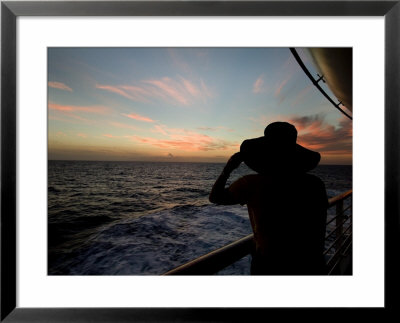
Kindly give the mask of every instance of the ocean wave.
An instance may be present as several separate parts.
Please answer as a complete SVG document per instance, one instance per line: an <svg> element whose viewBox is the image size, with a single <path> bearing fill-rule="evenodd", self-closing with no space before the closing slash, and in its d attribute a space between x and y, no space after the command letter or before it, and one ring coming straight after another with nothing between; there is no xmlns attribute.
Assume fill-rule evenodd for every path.
<svg viewBox="0 0 400 323"><path fill-rule="evenodd" d="M237 214L234 209L227 211L210 204L208 205L193 205L179 206L166 210L159 211L142 217L121 219L110 223L104 226L95 234L91 237L89 245L78 252L79 264L68 269L69 273L80 272L84 274L122 274L160 274L205 253L227 244L249 233L250 227L247 217L243 216L241 209ZM121 263L129 264L129 269L124 267ZM101 266L94 269L94 263ZM115 267L116 262L120 265Z"/></svg>
<svg viewBox="0 0 400 323"><path fill-rule="evenodd" d="M174 190L174 191L178 192L189 193L193 193L198 194L201 196L208 196L210 192L210 191L208 188L206 191L206 189L191 187L179 187Z"/></svg>
<svg viewBox="0 0 400 323"><path fill-rule="evenodd" d="M62 190L58 188L53 186L49 186L48 189L48 193L60 193Z"/></svg>
<svg viewBox="0 0 400 323"><path fill-rule="evenodd" d="M49 229L49 275L157 275L251 233L251 228L247 208L239 205L231 206L222 206L210 204L207 197L212 186L222 168L221 164L179 164L91 162L51 162L49 166L48 207ZM325 183L328 195L334 196L351 188L351 173L348 168L325 167L316 170ZM240 168L234 172L235 178L245 174L248 170ZM242 266L248 266L245 259L244 264L233 270L237 272L246 272Z"/></svg>

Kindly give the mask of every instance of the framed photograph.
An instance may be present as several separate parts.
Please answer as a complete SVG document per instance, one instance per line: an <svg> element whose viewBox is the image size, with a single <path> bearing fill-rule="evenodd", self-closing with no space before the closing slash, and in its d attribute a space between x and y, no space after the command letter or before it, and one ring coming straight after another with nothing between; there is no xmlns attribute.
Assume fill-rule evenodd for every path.
<svg viewBox="0 0 400 323"><path fill-rule="evenodd" d="M399 287L397 258L399 241L398 211L398 151L399 23L400 4L396 1L142 1L42 2L3 1L1 7L1 71L1 150L1 320L6 322L165 321L242 321L251 316L277 312L290 315L310 315L304 309L324 310L340 318L337 308L367 309L370 316L392 313L396 310L394 292ZM297 126L297 154L274 163L268 154L269 167L287 167L293 161L324 181L329 202L328 222L337 226L326 228L328 235L323 245L328 275L282 272L288 265L276 266L276 272L252 275L262 268L251 248L254 240L259 251L263 248L262 240L253 237L255 216L249 205L250 220L242 196L235 202L218 191L218 181L231 183L249 172L263 173L249 156L242 140L269 135L266 126L274 121L284 121ZM299 155L300 144L309 149L309 165ZM323 62L327 58L336 60L335 68L327 70ZM239 165L228 158L240 150ZM301 221L296 225L305 233L310 226ZM330 74L338 75L339 82L332 84Z"/></svg>

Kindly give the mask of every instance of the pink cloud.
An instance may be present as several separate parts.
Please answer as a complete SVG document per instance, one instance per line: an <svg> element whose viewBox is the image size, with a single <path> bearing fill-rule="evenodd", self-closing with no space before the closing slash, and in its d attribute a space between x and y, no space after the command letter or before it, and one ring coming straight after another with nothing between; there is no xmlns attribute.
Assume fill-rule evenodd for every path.
<svg viewBox="0 0 400 323"><path fill-rule="evenodd" d="M58 131L55 135L55 137L59 138L62 137L67 137L67 134L61 131Z"/></svg>
<svg viewBox="0 0 400 323"><path fill-rule="evenodd" d="M297 116L299 115L290 116L278 115L273 118L265 116L261 116L257 118L248 118L265 128L270 123L276 121L286 121L294 125L298 132L297 142L307 148L320 152L323 156L328 157L331 162L340 157L342 161L351 161L352 151L352 122L345 116L340 117L337 125L335 126L327 122L323 115ZM262 131L255 135L258 136L262 136Z"/></svg>
<svg viewBox="0 0 400 323"><path fill-rule="evenodd" d="M289 78L284 80L277 86L276 92L275 90L275 95L278 96L281 94L282 90L285 86L289 80Z"/></svg>
<svg viewBox="0 0 400 323"><path fill-rule="evenodd" d="M146 100L146 97L151 95L151 93L146 89L142 87L129 85L122 85L121 88L129 93L130 93L130 95L134 97L134 100L142 102L149 102L147 98Z"/></svg>
<svg viewBox="0 0 400 323"><path fill-rule="evenodd" d="M68 118L71 118L88 124L92 124L95 123L91 120L84 118L80 116L69 113L63 113L63 117L58 116L54 115L50 115L48 116L49 120L55 120L65 122L71 122L71 119Z"/></svg>
<svg viewBox="0 0 400 323"><path fill-rule="evenodd" d="M297 95L293 102L292 106L296 105L303 101L304 99L311 90L312 90L313 86L314 85L309 85L300 92Z"/></svg>
<svg viewBox="0 0 400 323"><path fill-rule="evenodd" d="M59 82L50 81L49 83L48 81L48 86L52 88L73 92L73 91L70 87L63 83Z"/></svg>
<svg viewBox="0 0 400 323"><path fill-rule="evenodd" d="M200 80L201 92L203 93L202 96L206 98L212 98L214 97L214 93L210 90L202 79Z"/></svg>
<svg viewBox="0 0 400 323"><path fill-rule="evenodd" d="M166 136L168 135L166 131L165 131L163 126L159 125L155 125L154 128L154 132L159 133L160 133Z"/></svg>
<svg viewBox="0 0 400 323"><path fill-rule="evenodd" d="M164 135L168 139L159 139L150 137L130 136L131 140L165 149L176 149L190 152L199 151L224 150L233 149L238 149L239 145L238 143L231 142L208 136L184 129L162 127L157 127L158 131Z"/></svg>
<svg viewBox="0 0 400 323"><path fill-rule="evenodd" d="M232 132L235 130L227 127L221 126L217 126L219 127L198 127L197 129L205 131L217 131L222 130L230 132Z"/></svg>
<svg viewBox="0 0 400 323"><path fill-rule="evenodd" d="M183 105L189 105L189 100L187 95L185 95L184 86L178 83L167 77L160 80L154 80L144 81L144 82L153 86L157 91L152 93L158 94L164 97L167 97Z"/></svg>
<svg viewBox="0 0 400 323"><path fill-rule="evenodd" d="M174 65L181 70L186 73L192 73L190 66L179 56L177 51L172 48L168 48L168 53Z"/></svg>
<svg viewBox="0 0 400 323"><path fill-rule="evenodd" d="M332 155L339 154L351 156L352 152L352 122L344 116L339 120L338 126L334 126L326 122L322 116L318 115L313 116L293 117L288 121L296 126L298 133L298 143L303 145L308 148L316 150L326 155Z"/></svg>
<svg viewBox="0 0 400 323"><path fill-rule="evenodd" d="M102 114L102 115L110 113L110 109L106 107L102 106L82 106L66 105L62 105L53 103L49 103L48 106L49 109L66 113L81 112L97 114Z"/></svg>
<svg viewBox="0 0 400 323"><path fill-rule="evenodd" d="M262 92L263 87L264 83L263 76L261 75L255 82L253 85L253 93L258 93Z"/></svg>
<svg viewBox="0 0 400 323"><path fill-rule="evenodd" d="M201 95L200 91L199 90L194 84L187 80L183 78L181 78L182 84L183 82L184 87L188 93L194 97L197 97Z"/></svg>
<svg viewBox="0 0 400 323"><path fill-rule="evenodd" d="M117 94L134 101L146 102L147 103L155 99L165 102L188 106L198 100L202 100L204 101L214 96L202 79L197 84L180 76L177 80L167 77L159 79L144 80L134 85L120 85L116 86L108 85L96 85L96 88Z"/></svg>
<svg viewBox="0 0 400 323"><path fill-rule="evenodd" d="M108 91L114 93L118 94L132 100L136 99L130 95L123 90L115 86L101 85L97 84L96 87L96 88Z"/></svg>
<svg viewBox="0 0 400 323"><path fill-rule="evenodd" d="M140 87L127 85L114 86L108 85L102 85L96 84L96 88L103 90L104 90L117 94L134 101L141 102L146 102L144 103L150 102L145 97L150 95L150 93L145 89Z"/></svg>
<svg viewBox="0 0 400 323"><path fill-rule="evenodd" d="M131 125L126 124L117 122L110 122L110 126L111 125L117 128L124 128L134 130L138 130L138 128Z"/></svg>
<svg viewBox="0 0 400 323"><path fill-rule="evenodd" d="M87 138L89 136L87 134L83 133L77 133L76 135L79 137L83 138Z"/></svg>
<svg viewBox="0 0 400 323"><path fill-rule="evenodd" d="M155 122L155 121L147 117L132 113L130 114L121 114L129 118L140 121L147 122Z"/></svg>

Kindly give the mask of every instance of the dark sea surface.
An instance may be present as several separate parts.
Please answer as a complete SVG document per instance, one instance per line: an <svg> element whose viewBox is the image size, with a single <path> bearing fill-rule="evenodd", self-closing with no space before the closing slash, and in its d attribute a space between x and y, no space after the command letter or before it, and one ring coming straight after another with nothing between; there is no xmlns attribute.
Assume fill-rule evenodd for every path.
<svg viewBox="0 0 400 323"><path fill-rule="evenodd" d="M220 206L209 204L208 195L213 184L223 168L225 164L201 163L112 162L48 161L48 275L158 275L197 257L252 233L246 206ZM312 172L324 181L329 198L335 196L352 188L352 166L336 166L320 165ZM220 272L221 275L241 275L250 273L250 255ZM252 171L242 164L232 175L228 183Z"/></svg>

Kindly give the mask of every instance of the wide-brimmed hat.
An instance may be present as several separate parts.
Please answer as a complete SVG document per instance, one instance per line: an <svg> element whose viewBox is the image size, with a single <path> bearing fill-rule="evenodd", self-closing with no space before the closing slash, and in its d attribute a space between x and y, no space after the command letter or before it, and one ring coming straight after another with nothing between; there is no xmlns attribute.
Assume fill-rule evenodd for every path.
<svg viewBox="0 0 400 323"><path fill-rule="evenodd" d="M253 170L259 173L271 173L285 171L292 173L306 172L315 168L318 164L321 157L319 153L308 149L296 143L297 137L297 130L292 124L285 122L275 122L268 125L265 129L263 137L248 139L243 142L240 147L241 156L245 164Z"/></svg>

